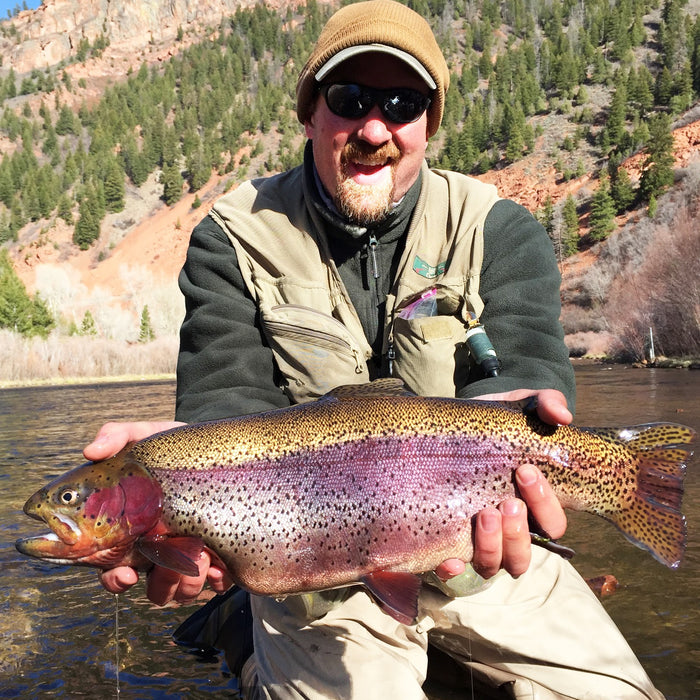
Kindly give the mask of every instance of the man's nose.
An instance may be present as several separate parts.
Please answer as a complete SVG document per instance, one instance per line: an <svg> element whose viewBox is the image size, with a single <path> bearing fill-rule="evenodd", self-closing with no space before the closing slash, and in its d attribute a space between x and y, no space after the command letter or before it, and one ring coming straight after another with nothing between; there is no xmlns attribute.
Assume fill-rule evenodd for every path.
<svg viewBox="0 0 700 700"><path fill-rule="evenodd" d="M358 137L368 143L375 145L380 145L392 139L392 132L388 127L385 119L378 106L375 105L370 112L366 115L357 131Z"/></svg>

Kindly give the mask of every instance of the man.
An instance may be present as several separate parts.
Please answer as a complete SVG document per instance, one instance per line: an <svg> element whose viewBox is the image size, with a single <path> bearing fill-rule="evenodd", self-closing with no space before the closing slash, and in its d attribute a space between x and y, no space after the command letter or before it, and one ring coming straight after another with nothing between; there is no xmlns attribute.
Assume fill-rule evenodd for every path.
<svg viewBox="0 0 700 700"><path fill-rule="evenodd" d="M180 282L187 301L178 366L177 418L189 422L249 413L312 399L341 384L359 384L381 376L399 376L416 393L507 399L537 396L539 417L552 424L571 422L567 399L573 403L574 381L559 323L558 271L546 233L521 206L497 198L494 188L455 173L430 171L424 162L427 144L440 122L450 74L428 24L417 14L393 0L371 0L342 8L329 20L298 80L296 109L309 139L303 165L279 176L248 183L222 198L194 231ZM247 697L424 698L428 641L468 668L475 681L518 697L660 698L602 607L570 565L556 555L529 546L526 503L513 498L476 516L473 567L452 559L442 564L429 587L421 595L418 625L403 625L383 613L360 587L281 600L252 596L254 654L242 672L242 685ZM203 556L199 578L185 578L158 568L149 576L148 597L159 603L196 597L207 577L214 590L224 590L230 581ZM541 528L557 538L565 529L564 515L539 471L525 464L515 474L520 491ZM173 424L137 423L105 426L84 453L91 459L103 458L127 443ZM500 356L500 372L484 370L464 342L479 316ZM134 570L121 568L103 574L103 584L116 593L137 580ZM435 302L429 314L417 317L410 311L421 297Z"/></svg>

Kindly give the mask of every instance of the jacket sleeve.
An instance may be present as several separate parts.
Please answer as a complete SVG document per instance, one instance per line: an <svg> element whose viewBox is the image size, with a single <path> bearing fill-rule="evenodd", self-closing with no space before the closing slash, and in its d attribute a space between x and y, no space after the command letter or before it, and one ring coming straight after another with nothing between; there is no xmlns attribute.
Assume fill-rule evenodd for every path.
<svg viewBox="0 0 700 700"><path fill-rule="evenodd" d="M485 394L521 389L558 389L566 396L569 408L573 412L575 405L575 380L559 319L561 310L560 291L561 280L552 245L544 229L525 208L509 200L499 200L488 214L484 228L484 258L481 277L480 294L485 305L480 319L502 364L500 376L492 378L475 375L467 386L457 392L461 398L472 398Z"/></svg>
<svg viewBox="0 0 700 700"><path fill-rule="evenodd" d="M191 422L223 418L287 406L289 401L276 383L277 371L271 350L266 344L260 328L256 305L247 290L240 272L234 248L220 227L207 216L193 231L184 265L179 278L180 288L185 297L186 312L180 333L180 348L177 370L176 420Z"/></svg>

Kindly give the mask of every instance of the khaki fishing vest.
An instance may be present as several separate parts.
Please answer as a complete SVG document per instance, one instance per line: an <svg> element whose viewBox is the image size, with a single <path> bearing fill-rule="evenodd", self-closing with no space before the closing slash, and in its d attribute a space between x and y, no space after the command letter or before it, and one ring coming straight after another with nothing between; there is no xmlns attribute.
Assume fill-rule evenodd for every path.
<svg viewBox="0 0 700 700"><path fill-rule="evenodd" d="M307 207L301 166L275 177L245 183L218 201L210 213L231 239L246 286L259 308L263 331L286 382L285 390L296 403L318 398L338 385L369 382L367 360L373 355L360 321L329 252L322 219L312 207ZM470 361L464 338L471 315L478 317L484 307L478 289L483 256L483 227L486 216L498 198L495 187L456 173L424 168L421 192L412 218L397 275L387 301L383 351L393 357L393 375L402 379L410 389L421 395L455 396L456 386L465 383ZM436 315L402 319L400 311L426 291L436 289Z"/></svg>

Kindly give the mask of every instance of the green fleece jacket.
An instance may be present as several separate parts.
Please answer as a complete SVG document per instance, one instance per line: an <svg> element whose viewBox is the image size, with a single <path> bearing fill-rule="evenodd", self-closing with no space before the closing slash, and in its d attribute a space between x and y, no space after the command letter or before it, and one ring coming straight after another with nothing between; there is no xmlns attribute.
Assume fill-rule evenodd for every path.
<svg viewBox="0 0 700 700"><path fill-rule="evenodd" d="M255 303L246 289L233 247L221 227L208 216L194 229L179 283L186 300L186 315L182 325L178 370L176 419L191 422L227 417L287 406L290 400L280 389L281 377L262 332ZM553 388L564 392L573 411L576 387L560 323L560 277L551 243L543 228L526 209L509 200L499 200L486 217L484 229L484 249L480 293L485 306L481 319L503 365L499 377L487 378L475 372L456 395L465 398L522 388L536 389ZM363 325L368 341L378 355L371 377L382 375L379 331L384 311L381 297L390 286L420 184L418 180L388 224L369 233L343 224L329 211L327 231L336 264ZM303 176L313 180L316 199L310 205L325 209L329 201L319 193L308 148ZM368 246L370 233L376 237L377 244L372 251ZM374 280L375 268L380 278Z"/></svg>

